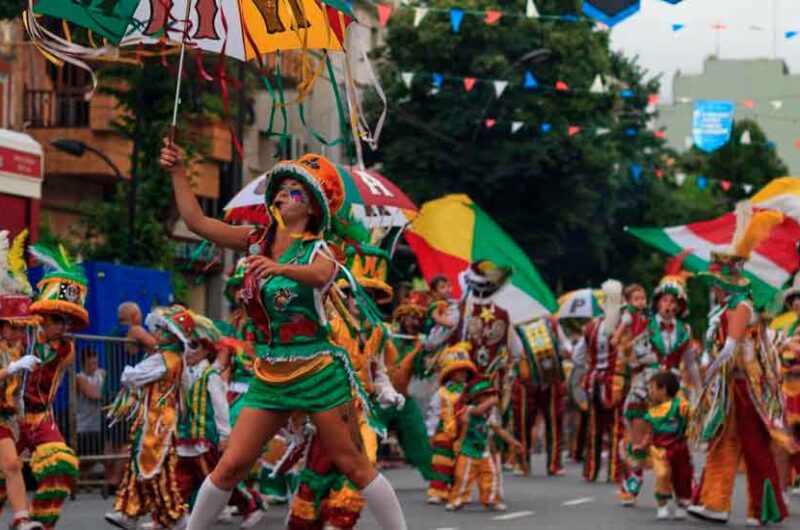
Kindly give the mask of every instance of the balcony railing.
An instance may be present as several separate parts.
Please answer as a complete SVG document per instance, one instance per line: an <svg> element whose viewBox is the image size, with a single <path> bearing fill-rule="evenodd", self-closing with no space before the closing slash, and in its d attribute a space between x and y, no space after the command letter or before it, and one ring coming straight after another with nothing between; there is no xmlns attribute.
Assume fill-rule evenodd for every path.
<svg viewBox="0 0 800 530"><path fill-rule="evenodd" d="M88 127L90 123L90 104L85 98L85 90L79 89L49 90L42 90L26 89L24 103L24 120L31 128L61 128Z"/></svg>

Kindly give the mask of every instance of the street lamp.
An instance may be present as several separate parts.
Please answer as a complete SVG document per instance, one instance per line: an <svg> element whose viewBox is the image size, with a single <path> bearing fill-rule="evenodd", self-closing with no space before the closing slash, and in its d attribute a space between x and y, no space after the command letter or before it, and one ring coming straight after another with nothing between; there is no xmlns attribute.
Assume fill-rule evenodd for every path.
<svg viewBox="0 0 800 530"><path fill-rule="evenodd" d="M114 174L117 181L122 181L126 180L119 168L106 154L92 146L85 143L83 141L71 139L58 139L51 142L51 145L60 151L79 158L83 156L87 151L97 156L107 164ZM135 211L136 181L132 177L129 182L127 197L128 209L128 247L127 251L128 261L132 264L135 256L134 245Z"/></svg>
<svg viewBox="0 0 800 530"><path fill-rule="evenodd" d="M527 52L521 56L515 61L498 76L498 79L504 79L517 68L525 63L532 64L543 62L549 59L552 55L552 50L545 48L538 48ZM494 96L489 95L481 113L481 117L473 135L472 143L475 143L480 129L485 120L485 118Z"/></svg>

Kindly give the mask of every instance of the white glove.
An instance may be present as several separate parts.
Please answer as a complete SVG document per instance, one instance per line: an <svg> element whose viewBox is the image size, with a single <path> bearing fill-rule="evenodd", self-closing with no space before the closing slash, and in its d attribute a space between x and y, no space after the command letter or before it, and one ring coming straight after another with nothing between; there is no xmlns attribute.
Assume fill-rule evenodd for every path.
<svg viewBox="0 0 800 530"><path fill-rule="evenodd" d="M398 410L402 410L405 404L405 397L393 389L386 389L379 393L377 399L382 408L394 408Z"/></svg>
<svg viewBox="0 0 800 530"><path fill-rule="evenodd" d="M41 360L36 355L25 355L19 359L10 363L6 368L8 375L13 375L22 370L34 370L41 364Z"/></svg>
<svg viewBox="0 0 800 530"><path fill-rule="evenodd" d="M706 373L706 383L710 380L723 365L733 358L738 342L730 337L727 337L723 347L716 358L709 367Z"/></svg>

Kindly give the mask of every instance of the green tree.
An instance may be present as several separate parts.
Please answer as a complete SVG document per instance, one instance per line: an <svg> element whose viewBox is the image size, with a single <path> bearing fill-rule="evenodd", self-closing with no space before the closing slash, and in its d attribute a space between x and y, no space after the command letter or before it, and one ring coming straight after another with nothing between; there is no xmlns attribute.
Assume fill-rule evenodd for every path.
<svg viewBox="0 0 800 530"><path fill-rule="evenodd" d="M596 31L585 19L574 23L506 16L495 26L487 26L481 17L467 15L458 34L453 34L447 12L432 12L418 28L413 27L413 10L401 10L391 19L385 48L376 55L393 114L376 157L386 171L421 202L445 193L466 192L517 239L555 289L597 283L609 274L622 272L632 245L621 229L639 218L647 202L646 190L664 154L663 142L647 131L649 94L658 91L658 83L632 61L609 50L609 33ZM480 10L495 9L521 13L525 2L474 0L457 7ZM581 2L545 0L536 3L541 14L576 14ZM460 78L507 79L510 84L500 99L491 83L479 82L472 91L465 91ZM519 60L540 47L551 51L550 59L532 64ZM599 73L609 88L607 94L592 94L587 90ZM540 83L534 91L523 88L527 71ZM401 72L417 72L410 90L402 83ZM440 91L432 91L433 73L445 75ZM445 9L457 5L446 1L433 1L428 7ZM527 127L512 135L511 122L522 121ZM571 91L555 91L556 81L568 82ZM581 132L569 137L566 131L569 126L581 126ZM498 120L494 128L485 127L485 118ZM608 134L595 135L596 128L608 129Z"/></svg>

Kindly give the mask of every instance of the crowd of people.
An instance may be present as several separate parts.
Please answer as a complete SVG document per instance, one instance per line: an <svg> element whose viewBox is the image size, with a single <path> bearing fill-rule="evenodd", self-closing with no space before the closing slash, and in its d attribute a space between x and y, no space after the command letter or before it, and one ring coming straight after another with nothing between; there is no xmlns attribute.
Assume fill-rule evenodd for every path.
<svg viewBox="0 0 800 530"><path fill-rule="evenodd" d="M618 487L621 505L635 505L648 467L653 470L658 519L694 517L717 522L728 521L736 473L743 462L748 484L747 522L758 526L788 517L784 496L800 473L800 322L772 330L753 305L743 263L780 216L769 211L754 213L747 202L737 207L738 230L729 252L713 254L710 268L697 277L709 286L715 301L704 336L695 335L687 323L689 274L682 270L682 255L672 262L650 296L642 285L604 282L602 316L568 326L548 315L514 323L495 297L514 271L485 259L474 262L460 276L461 298L453 299L454 285L448 277L433 277L427 289L396 296L387 279L391 255L380 244L380 236L343 213L344 187L333 165L315 154L277 164L268 176L264 203L271 221L268 227L231 226L203 215L187 179L178 148L166 141L160 163L171 173L178 211L192 232L244 254L227 281L225 293L233 309L230 322L215 322L181 305L153 308L142 324L123 307L140 361L120 373L121 389L108 410L109 421L130 428L130 453L107 522L126 530L137 528L145 515L152 529L208 529L233 508L245 529L259 524L269 503L288 503L287 529L353 529L366 506L383 529L407 529L397 494L379 470L380 441L392 434L406 459L427 482L426 501L452 511L463 509L478 489L478 501L489 510L504 511L503 473L531 474L531 455L542 432L548 476L564 475L563 449L583 465L583 479L596 482L607 454L608 480ZM62 250L33 245L29 251L49 269L34 295L25 273L24 233L10 245L0 237L3 273L0 277L0 467L5 477L0 496L9 500L15 529L53 528L78 473L78 461L53 420L52 404L63 370L72 360L74 346L64 333L87 325L86 281L80 268ZM80 446L98 437L99 382L105 377L92 356L85 356L79 381ZM28 449L38 487L28 508L19 455ZM800 283L784 292L786 307L800 315ZM705 469L695 477L690 442L706 450ZM389 323L379 309L398 297Z"/></svg>

